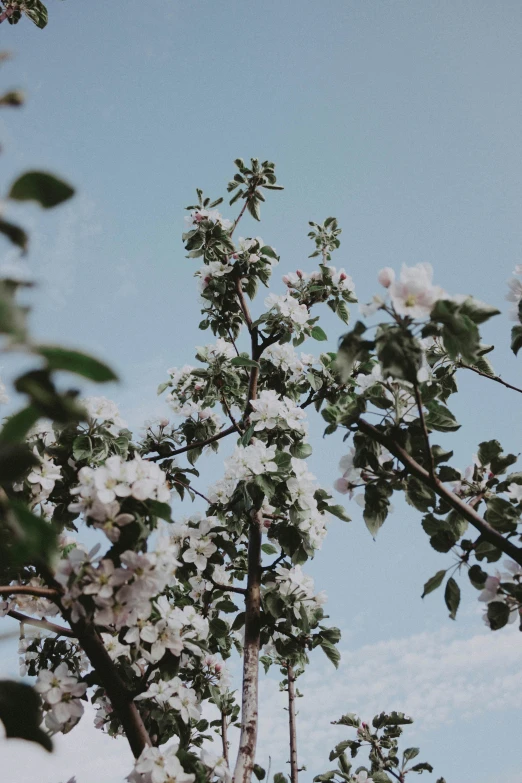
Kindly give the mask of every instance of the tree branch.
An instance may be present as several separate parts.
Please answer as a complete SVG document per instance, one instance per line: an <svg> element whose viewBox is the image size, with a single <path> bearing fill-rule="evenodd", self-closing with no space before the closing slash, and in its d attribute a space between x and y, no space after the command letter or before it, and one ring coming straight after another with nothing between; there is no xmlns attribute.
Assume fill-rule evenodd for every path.
<svg viewBox="0 0 522 783"><path fill-rule="evenodd" d="M236 431L236 426L231 426L210 437L203 441L192 442L186 446L176 450L167 455L159 455L146 458L150 461L154 461L154 462L173 457L196 448L201 448L209 444L219 440Z"/></svg>
<svg viewBox="0 0 522 783"><path fill-rule="evenodd" d="M6 613L9 616L23 624L40 627L53 632L58 635L75 638L75 634L71 630L43 619L32 618L14 610L11 610Z"/></svg>
<svg viewBox="0 0 522 783"><path fill-rule="evenodd" d="M522 549L503 536L490 525L468 504L450 490L436 477L432 478L426 470L392 438L387 436L375 427L363 419L359 419L359 429L387 448L408 470L425 484L433 489L438 496L442 498L453 508L470 522L479 532L483 538L505 553L521 566L522 564Z"/></svg>
<svg viewBox="0 0 522 783"><path fill-rule="evenodd" d="M0 23L2 23L13 15L16 9L13 7L7 9L0 14Z"/></svg>
<svg viewBox="0 0 522 783"><path fill-rule="evenodd" d="M470 365L468 365L460 361L457 366L460 368L467 369L481 376L494 381L508 388L517 392L522 393L522 389L515 386L503 380L500 376L496 375L491 375L480 370Z"/></svg>
<svg viewBox="0 0 522 783"><path fill-rule="evenodd" d="M291 783L298 783L298 774L299 770L298 766L297 751L296 717L295 702L296 698L295 689L295 673L289 661L287 663L288 695L289 729L290 751L290 769L291 767L290 779Z"/></svg>
<svg viewBox="0 0 522 783"><path fill-rule="evenodd" d="M133 700L133 694L129 691L121 678L116 666L110 657L100 637L93 626L82 620L76 623L64 612L69 623L81 646L99 677L113 708L118 716L134 756L138 758L144 749L152 744L149 736L137 707Z"/></svg>
<svg viewBox="0 0 522 783"><path fill-rule="evenodd" d="M258 726L258 663L260 644L261 568L262 518L260 511L253 511L251 519L248 549L248 570L247 593L245 601L245 636L243 662L242 706L241 723L241 730L238 755L233 779L234 783L250 783L255 760Z"/></svg>
<svg viewBox="0 0 522 783"><path fill-rule="evenodd" d="M221 584L217 582L211 578L209 580L215 587L224 591L228 591L246 596L247 594L247 589L228 585Z"/></svg>
<svg viewBox="0 0 522 783"><path fill-rule="evenodd" d="M4 596L21 594L22 595L27 595L46 598L55 601L60 598L60 593L58 590L50 588L27 585L12 585L8 586L0 586L0 595Z"/></svg>
<svg viewBox="0 0 522 783"><path fill-rule="evenodd" d="M229 758L228 749L229 745L227 737L227 717L223 711L221 711L221 734L222 744L223 758L227 766L229 765Z"/></svg>

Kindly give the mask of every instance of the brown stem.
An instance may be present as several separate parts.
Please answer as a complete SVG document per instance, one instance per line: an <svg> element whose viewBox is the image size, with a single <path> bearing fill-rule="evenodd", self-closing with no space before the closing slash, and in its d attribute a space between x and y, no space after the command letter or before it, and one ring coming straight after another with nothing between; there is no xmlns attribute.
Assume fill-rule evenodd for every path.
<svg viewBox="0 0 522 783"><path fill-rule="evenodd" d="M290 769L291 767L290 779L291 783L298 783L298 771L299 773L297 754L296 712L295 707L296 696L295 691L295 673L289 661L287 663L288 695L289 728L290 750Z"/></svg>
<svg viewBox="0 0 522 783"><path fill-rule="evenodd" d="M437 477L433 478L421 465L392 438L387 436L375 427L363 419L359 419L359 429L387 448L408 470L425 484L433 489L438 496L442 498L453 508L473 525L485 540L489 542L509 556L520 565L522 565L522 549L518 547L509 540L505 538L490 525L470 506L445 486Z"/></svg>
<svg viewBox="0 0 522 783"><path fill-rule="evenodd" d="M27 585L12 585L10 586L0 586L0 595L6 596L20 594L46 598L50 600L55 600L60 598L60 594L57 590L50 588Z"/></svg>
<svg viewBox="0 0 522 783"><path fill-rule="evenodd" d="M222 744L223 758L228 767L229 761L229 752L228 754L229 745L227 737L227 717L224 712L221 712L221 734Z"/></svg>
<svg viewBox="0 0 522 783"><path fill-rule="evenodd" d="M241 278L237 277L235 282L239 303L249 331L250 333L252 330L252 320L247 303L246 302L240 279Z"/></svg>
<svg viewBox="0 0 522 783"><path fill-rule="evenodd" d="M211 578L208 580L217 588L222 590L239 594L246 596L247 594L247 589L237 587L229 585L221 584L215 581Z"/></svg>
<svg viewBox="0 0 522 783"><path fill-rule="evenodd" d="M243 430L242 426L238 424L232 413L229 405L224 394L222 396L222 402L228 416L232 424L240 434L243 434Z"/></svg>
<svg viewBox="0 0 522 783"><path fill-rule="evenodd" d="M125 685L114 663L111 659L101 639L95 629L89 624L82 620L75 623L67 616L72 629L91 664L95 670L120 721L134 756L138 758L144 749L152 744L142 719L131 694Z"/></svg>
<svg viewBox="0 0 522 783"><path fill-rule="evenodd" d="M41 627L62 636L75 638L75 634L71 630L45 620L44 619L32 618L14 610L10 610L6 614L23 624L37 627Z"/></svg>
<svg viewBox="0 0 522 783"><path fill-rule="evenodd" d="M241 719L241 730L238 755L233 779L234 783L250 783L255 760L258 726L258 663L260 643L261 566L262 517L260 511L253 511L249 533L248 556L248 570L247 593L245 601L245 635L243 661L242 708Z"/></svg>
<svg viewBox="0 0 522 783"><path fill-rule="evenodd" d="M428 428L427 427L423 409L422 400L419 388L417 383L414 383L414 390L421 426L423 431L429 468L430 476L436 482L435 465L430 445Z"/></svg>
<svg viewBox="0 0 522 783"><path fill-rule="evenodd" d="M231 231L230 236L233 234L237 226L245 212L248 202L248 198L245 198L245 202L242 207L238 216L235 221Z"/></svg>
<svg viewBox="0 0 522 783"><path fill-rule="evenodd" d="M515 386L503 380L500 376L496 375L491 375L480 370L479 369L459 361L458 367L469 370L481 376L494 381L508 388L517 392L522 393L522 389Z"/></svg>
<svg viewBox="0 0 522 783"><path fill-rule="evenodd" d="M201 448L225 437L236 430L236 426L231 426L226 429L202 441L193 442L184 447L173 451L167 455L159 455L146 458L150 461L154 461L155 462L164 459L170 458L186 452L196 448Z"/></svg>
<svg viewBox="0 0 522 783"><path fill-rule="evenodd" d="M16 9L14 7L6 9L4 12L3 11L0 15L0 23L4 22L7 19L13 15Z"/></svg>

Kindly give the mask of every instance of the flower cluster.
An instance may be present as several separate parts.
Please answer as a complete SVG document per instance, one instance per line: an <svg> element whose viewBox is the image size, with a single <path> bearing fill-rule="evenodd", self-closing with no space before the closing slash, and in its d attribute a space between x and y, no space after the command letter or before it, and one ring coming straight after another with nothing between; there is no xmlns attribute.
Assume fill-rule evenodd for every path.
<svg viewBox="0 0 522 783"><path fill-rule="evenodd" d="M134 770L127 779L131 783L173 783L194 783L196 776L192 773L186 773L178 757L179 742L175 741L167 748L146 747L136 761Z"/></svg>
<svg viewBox="0 0 522 783"><path fill-rule="evenodd" d="M517 277L511 278L508 282L509 288L509 292L506 296L506 300L513 303L513 307L510 313L510 319L519 322L520 318L519 313L519 306L522 299L522 280L519 279L522 277L522 264L518 264L513 271L513 274Z"/></svg>
<svg viewBox="0 0 522 783"><path fill-rule="evenodd" d="M168 681L160 679L151 683L146 691L138 695L134 700L149 700L154 701L157 705L165 710L172 709L176 711L183 722L189 724L191 720L198 721L201 714L201 709L197 695L195 690L186 686L179 677L175 677Z"/></svg>
<svg viewBox="0 0 522 783"><path fill-rule="evenodd" d="M299 356L293 347L290 343L278 344L267 347L263 355L263 360L267 361L287 375L289 384L294 384L302 382L305 378L308 371L316 361L315 357L310 354L301 353Z"/></svg>
<svg viewBox="0 0 522 783"><path fill-rule="evenodd" d="M307 306L299 302L292 294L278 295L272 293L266 298L264 303L268 310L279 320L285 322L289 330L293 330L299 335L308 323L310 316Z"/></svg>
<svg viewBox="0 0 522 783"><path fill-rule="evenodd" d="M225 462L225 472L223 478L211 486L208 491L208 496L212 503L226 503L231 497L238 483L242 480L264 473L276 473L278 469L275 459L276 453L276 446L268 446L263 442L256 439L247 446L237 446L231 456Z"/></svg>
<svg viewBox="0 0 522 783"><path fill-rule="evenodd" d="M287 486L291 501L295 508L298 520L297 525L302 534L306 536L312 550L319 550L327 532L325 515L319 511L316 495L318 488L315 477L308 469L306 461L298 458L291 458L292 474L287 482Z"/></svg>
<svg viewBox="0 0 522 783"><path fill-rule="evenodd" d="M84 711L80 698L84 695L87 689L87 684L79 682L77 677L73 676L65 663L60 663L54 671L46 670L41 670L38 676L35 688L42 698L47 711L45 722L48 728L54 733L60 731L67 732L78 722Z"/></svg>
<svg viewBox="0 0 522 783"><path fill-rule="evenodd" d="M40 456L36 445L33 450L35 457L39 460L39 464L32 469L27 477L27 481L32 485L33 499L33 504L41 504L48 498L53 491L56 483L60 481L62 477L62 472L60 467L55 464L54 460L47 455Z"/></svg>
<svg viewBox="0 0 522 783"><path fill-rule="evenodd" d="M185 217L185 222L188 228L191 229L195 227L205 226L207 224L220 225L223 229L228 231L234 224L228 219L223 218L219 211L214 209L197 209L192 211L189 215Z"/></svg>
<svg viewBox="0 0 522 783"><path fill-rule="evenodd" d="M307 435L306 415L304 410L287 397L278 395L274 390L262 390L259 395L258 399L250 401L253 412L250 417L251 421L255 423L254 430L258 432L264 430L271 430L275 428L289 429L300 435Z"/></svg>
<svg viewBox="0 0 522 783"><path fill-rule="evenodd" d="M170 492L165 475L158 465L137 455L131 460L125 461L118 455L113 455L106 460L104 465L96 468L82 467L78 473L79 485L71 490L71 494L76 497L75 501L69 504L68 510L74 513L82 513L92 521L93 526L101 528L112 541L119 540L120 528L133 521L134 515L127 513L120 513L120 504L127 498L132 498L138 501L156 500L165 504L170 501Z"/></svg>
<svg viewBox="0 0 522 783"><path fill-rule="evenodd" d="M113 425L113 429L125 427L126 423L121 418L118 406L114 402L103 396L93 396L81 400L81 403L86 410L88 415L91 420L105 423L106 424Z"/></svg>
<svg viewBox="0 0 522 783"><path fill-rule="evenodd" d="M326 602L326 594L322 591L316 594L313 578L304 574L302 567L298 565L290 568L280 565L275 570L275 584L269 585L266 590L275 589L293 613L295 618L299 619L305 613L309 620L313 620L317 612Z"/></svg>

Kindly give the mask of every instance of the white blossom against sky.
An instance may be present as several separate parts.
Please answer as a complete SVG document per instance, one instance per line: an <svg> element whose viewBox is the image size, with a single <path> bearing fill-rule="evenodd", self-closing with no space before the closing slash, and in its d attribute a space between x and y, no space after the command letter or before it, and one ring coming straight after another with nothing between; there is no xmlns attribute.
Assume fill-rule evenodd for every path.
<svg viewBox="0 0 522 783"><path fill-rule="evenodd" d="M497 345L495 369L520 386L522 367L509 353L506 281L521 258L522 94L520 90L522 9L519 0L393 0L301 0L246 2L239 0L109 0L49 0L51 23L43 33L28 23L0 28L0 47L12 50L16 58L2 67L2 84L27 90L27 107L0 116L2 182L26 167L54 170L78 186L77 198L47 215L27 205L15 210L31 231L32 247L27 263L40 286L29 296L35 305L32 325L41 340L65 342L94 352L117 367L123 383L102 391L115 399L130 425L169 411L155 391L170 367L195 362L192 347L211 341L198 331L197 264L183 258L183 209L199 186L213 196L222 195L237 156L274 160L285 191L271 195L262 209L262 227L245 218L242 235L261 235L281 256L272 291L286 293L279 275L298 269L313 270L306 222L336 215L343 230L341 247L332 262L352 275L361 302L380 292L378 269L431 262L437 283L450 293L471 293L504 310L483 332L486 340ZM461 613L452 624L439 593L420 601L423 582L451 559L432 551L415 511L399 502L374 543L364 527L359 506L350 503L351 524L335 521L316 561L309 568L317 589L327 591L330 622L343 628L343 661L337 674L318 652L303 687L299 728L304 758L312 774L328 767L328 753L340 732L328 722L351 710L368 717L383 707L403 709L418 719L407 737L450 783L522 783L519 761L521 635L513 627L492 635L483 625L475 591L464 589ZM131 764L127 747L94 731L88 709L77 730L59 740L55 758L25 745L21 765L17 745L0 741L0 767L5 783L61 783L77 772L78 783L121 783ZM455 464L465 468L480 441L497 436L507 450L520 451L519 400L468 376L451 407L463 426L458 435L439 439L455 448ZM271 717L262 721L259 762L273 756L273 771L284 768L285 750L280 743L287 713L274 711L278 686L267 681L261 698ZM326 488L339 476L337 461L348 450L337 437L321 440L322 425L311 417L312 471ZM16 673L16 656L8 642L0 645L1 676ZM333 349L343 326L327 314L323 324ZM208 485L219 477L219 459L211 458L200 479ZM302 350L317 353L318 344L309 343ZM1 248L4 261L13 261L12 253Z"/></svg>

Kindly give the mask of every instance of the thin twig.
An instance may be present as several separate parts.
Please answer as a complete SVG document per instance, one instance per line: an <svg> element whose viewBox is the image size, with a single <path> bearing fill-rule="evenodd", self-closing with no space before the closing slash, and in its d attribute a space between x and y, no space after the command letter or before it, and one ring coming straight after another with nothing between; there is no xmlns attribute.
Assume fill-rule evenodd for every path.
<svg viewBox="0 0 522 783"><path fill-rule="evenodd" d="M496 375L491 375L482 371L475 367L466 364L460 361L457 366L464 369L467 369L481 376L494 381L506 387L519 393L522 393L522 389L515 386L503 380L500 376Z"/></svg>
<svg viewBox="0 0 522 783"><path fill-rule="evenodd" d="M177 479L173 479L173 483L177 484L192 492L200 497L204 500L210 505L212 505L212 501L202 493L197 490L190 484L186 484L181 481Z"/></svg>
<svg viewBox="0 0 522 783"><path fill-rule="evenodd" d="M59 635L75 638L75 635L72 630L66 628L50 622L44 619L32 618L14 610L11 610L6 613L9 616L23 624L43 628Z"/></svg>
<svg viewBox="0 0 522 783"><path fill-rule="evenodd" d="M215 581L211 578L207 581L209 581L217 588L224 591L228 591L246 596L247 592L247 589L219 583Z"/></svg>
<svg viewBox="0 0 522 783"><path fill-rule="evenodd" d="M423 431L426 449L426 453L428 462L430 475L435 482L436 480L435 465L429 439L429 434L424 414L422 400L417 381L413 383L414 389L415 397L422 429Z"/></svg>

